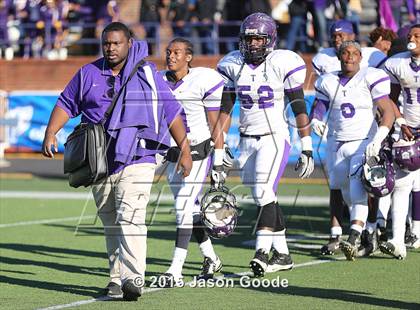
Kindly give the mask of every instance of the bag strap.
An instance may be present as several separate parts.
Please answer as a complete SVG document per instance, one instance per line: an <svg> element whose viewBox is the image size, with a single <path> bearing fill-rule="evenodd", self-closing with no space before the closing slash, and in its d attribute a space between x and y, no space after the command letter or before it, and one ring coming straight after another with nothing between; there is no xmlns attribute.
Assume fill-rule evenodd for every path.
<svg viewBox="0 0 420 310"><path fill-rule="evenodd" d="M135 65L126 81L121 87L118 93L114 97L110 106L105 113L104 117L101 122L103 124L104 124L107 118L111 115L114 108L116 104L119 97L127 84L131 79L133 76L137 71L139 67L145 64L145 61L142 59Z"/></svg>

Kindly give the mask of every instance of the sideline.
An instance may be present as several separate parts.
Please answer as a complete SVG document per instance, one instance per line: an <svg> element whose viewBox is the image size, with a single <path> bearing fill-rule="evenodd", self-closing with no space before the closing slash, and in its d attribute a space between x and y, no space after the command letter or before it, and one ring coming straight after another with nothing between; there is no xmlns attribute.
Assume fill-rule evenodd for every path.
<svg viewBox="0 0 420 310"><path fill-rule="evenodd" d="M96 298L87 300L78 301L66 304L57 305L44 308L40 308L37 310L54 310L67 308L80 306L94 303L100 301L109 301L114 299L106 296ZM335 259L316 260L294 265L294 268L299 268L317 265L322 264L329 263L345 259L345 257L339 257ZM242 273L228 274L224 276L219 276L215 277L215 280L226 278L236 278L244 276L251 276L253 272L240 272ZM158 291L166 289L164 288L147 288L143 290L143 294L152 293ZM193 283L193 281L185 282L185 287Z"/></svg>

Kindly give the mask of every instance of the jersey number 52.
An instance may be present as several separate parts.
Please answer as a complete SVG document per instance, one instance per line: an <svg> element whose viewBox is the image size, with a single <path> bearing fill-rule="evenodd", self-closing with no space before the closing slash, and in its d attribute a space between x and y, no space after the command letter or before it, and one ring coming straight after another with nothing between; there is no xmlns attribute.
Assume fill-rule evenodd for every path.
<svg viewBox="0 0 420 310"><path fill-rule="evenodd" d="M274 95L273 90L270 86L266 85L261 85L257 90L257 94L259 95L258 102L258 109L264 109L272 107L274 104ZM253 99L250 95L251 87L250 85L238 85L238 96L242 106L245 109L250 109L253 107L254 103Z"/></svg>

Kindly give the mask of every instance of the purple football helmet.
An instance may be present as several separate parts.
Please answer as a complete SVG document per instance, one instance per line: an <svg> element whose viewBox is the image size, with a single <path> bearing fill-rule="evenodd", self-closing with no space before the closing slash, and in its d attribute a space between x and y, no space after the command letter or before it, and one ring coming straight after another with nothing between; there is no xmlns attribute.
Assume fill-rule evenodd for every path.
<svg viewBox="0 0 420 310"><path fill-rule="evenodd" d="M414 141L406 141L402 139L394 143L392 147L392 153L395 163L403 170L407 172L416 170L420 168L420 138L418 138Z"/></svg>
<svg viewBox="0 0 420 310"><path fill-rule="evenodd" d="M366 190L370 196L381 198L389 194L394 190L395 182L395 170L391 159L391 155L383 150L381 150L379 156L373 156L367 159L363 166L362 177L362 182Z"/></svg>
<svg viewBox="0 0 420 310"><path fill-rule="evenodd" d="M236 198L225 186L220 189L210 188L203 197L201 201L201 219L209 235L213 238L217 239L224 238L232 234L236 226L239 213L239 209L236 205Z"/></svg>
<svg viewBox="0 0 420 310"><path fill-rule="evenodd" d="M263 13L253 13L245 18L240 28L240 34L239 49L246 63L261 63L269 53L274 50L276 44L277 34L276 23L271 17ZM252 46L247 40L248 37L261 37L265 39L265 43L260 47Z"/></svg>

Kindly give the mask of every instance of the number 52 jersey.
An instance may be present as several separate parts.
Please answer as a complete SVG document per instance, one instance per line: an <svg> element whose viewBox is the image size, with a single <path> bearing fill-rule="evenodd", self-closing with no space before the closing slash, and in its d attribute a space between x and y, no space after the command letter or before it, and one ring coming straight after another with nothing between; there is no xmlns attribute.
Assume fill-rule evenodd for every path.
<svg viewBox="0 0 420 310"><path fill-rule="evenodd" d="M251 135L262 135L270 133L281 133L287 136L289 135L288 126L284 116L285 103L284 102L284 93L302 88L305 80L306 72L306 67L302 58L294 52L286 50L275 50L267 56L265 61L257 66L245 63L243 57L239 51L233 51L220 60L217 68L219 72L225 79L225 89L229 91L235 91L238 100L240 104L240 122L239 131L244 134Z"/></svg>
<svg viewBox="0 0 420 310"><path fill-rule="evenodd" d="M360 69L351 79L341 76L339 71L326 74L317 79L315 84L316 100L324 102L329 108L327 122L330 127L334 132L337 141L350 141L366 139L373 137L377 130L377 124L375 120L376 106L375 101L389 96L390 90L390 79L383 70L369 67Z"/></svg>

